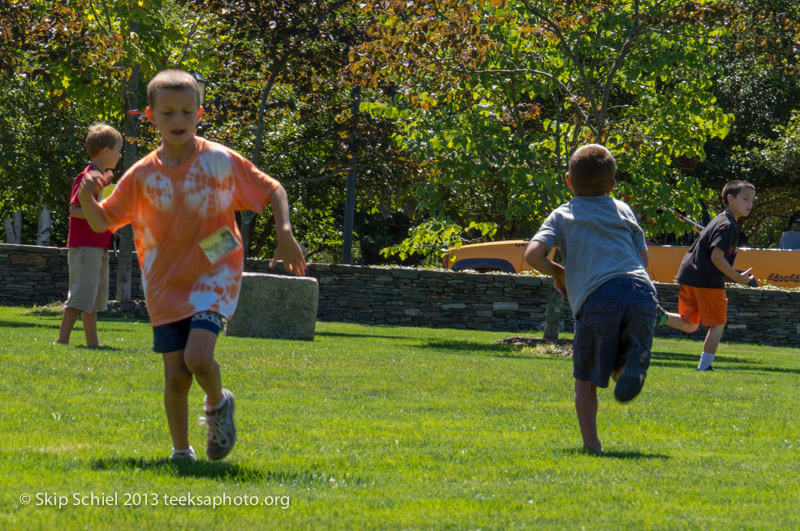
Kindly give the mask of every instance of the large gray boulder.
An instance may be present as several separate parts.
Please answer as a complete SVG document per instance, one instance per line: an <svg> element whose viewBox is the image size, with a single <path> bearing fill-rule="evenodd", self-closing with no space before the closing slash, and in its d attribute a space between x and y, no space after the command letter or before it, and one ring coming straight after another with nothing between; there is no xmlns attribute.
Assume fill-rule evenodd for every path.
<svg viewBox="0 0 800 531"><path fill-rule="evenodd" d="M300 277L244 272L239 299L236 311L226 326L225 336L278 338L289 339L314 340L319 291L317 280L309 277Z"/></svg>

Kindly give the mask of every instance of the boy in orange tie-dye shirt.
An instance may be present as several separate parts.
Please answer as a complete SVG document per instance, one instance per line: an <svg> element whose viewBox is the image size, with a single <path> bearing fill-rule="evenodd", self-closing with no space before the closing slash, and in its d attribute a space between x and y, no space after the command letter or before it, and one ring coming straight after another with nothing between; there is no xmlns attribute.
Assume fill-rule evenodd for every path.
<svg viewBox="0 0 800 531"><path fill-rule="evenodd" d="M173 446L171 458L196 458L188 439L188 393L194 378L206 393L205 407L208 430L206 450L209 459L221 459L228 455L236 440L233 394L222 388L220 369L214 357L214 347L224 319L231 318L237 303L243 267L242 240L233 214L237 210L261 210L269 201L275 218L278 243L273 261L282 260L286 269L298 275L305 274L305 262L301 248L292 234L286 192L280 183L259 170L244 157L224 146L195 136L195 129L203 113L198 86L193 76L181 70L168 70L158 73L149 84L147 116L161 133L162 145L140 160L123 175L111 196L99 203L94 197L102 183L102 175L91 175L85 179L79 197L88 222L94 231L116 230L130 222L141 269L148 311L154 331L154 350L162 354L165 374L164 402Z"/></svg>

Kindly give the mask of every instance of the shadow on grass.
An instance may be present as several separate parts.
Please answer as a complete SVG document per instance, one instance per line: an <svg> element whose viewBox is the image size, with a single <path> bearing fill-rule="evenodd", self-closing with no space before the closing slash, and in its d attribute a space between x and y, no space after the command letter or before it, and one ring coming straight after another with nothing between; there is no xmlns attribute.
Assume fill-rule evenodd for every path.
<svg viewBox="0 0 800 531"><path fill-rule="evenodd" d="M26 322L14 321L0 320L0 327L5 328L59 328L59 322L55 321L54 323L42 322Z"/></svg>
<svg viewBox="0 0 800 531"><path fill-rule="evenodd" d="M141 318L134 316L124 317L126 316L112 315L106 315L98 314L97 319L98 322L109 323L138 323L151 324L146 318Z"/></svg>
<svg viewBox="0 0 800 531"><path fill-rule="evenodd" d="M780 367L764 366L761 361L733 356L723 355L719 355L715 357L714 364L715 372L736 371L793 374L800 374L800 369ZM660 351L652 353L651 366L674 367L684 367L695 369L699 360L700 356L692 354L673 353Z"/></svg>
<svg viewBox="0 0 800 531"><path fill-rule="evenodd" d="M57 307L39 307L28 310L24 314L41 317L47 317L60 318L63 312L63 307L55 308Z"/></svg>
<svg viewBox="0 0 800 531"><path fill-rule="evenodd" d="M700 355L658 351L653 351L651 357L651 364L656 365L663 361L672 362L676 361L698 363ZM721 355L714 358L721 363L734 363L742 365L760 365L761 362L751 359L725 355Z"/></svg>
<svg viewBox="0 0 800 531"><path fill-rule="evenodd" d="M670 456L663 454L656 454L631 451L605 451L601 453L589 452L582 449L572 448L564 450L565 454L574 456L583 455L591 457L600 458L623 459L628 460L651 459L656 459L667 460L672 458Z"/></svg>
<svg viewBox="0 0 800 531"><path fill-rule="evenodd" d="M90 347L84 344L79 344L74 338L70 344L58 344L54 342L51 344L55 347L62 348L70 348L70 347L88 351L106 351L110 352L126 350L125 348L118 347L105 344L101 344L100 346Z"/></svg>
<svg viewBox="0 0 800 531"><path fill-rule="evenodd" d="M121 315L117 312L110 312L106 310L97 313L97 322L119 322L123 323L136 322L143 322L147 319ZM25 314L31 316L53 320L60 322L63 314L63 308L54 309L49 307L42 307L28 310ZM76 323L81 323L79 319Z"/></svg>
<svg viewBox="0 0 800 531"><path fill-rule="evenodd" d="M221 461L200 460L196 462L188 460L172 461L166 458L155 459L137 458L110 458L91 461L91 466L93 470L124 471L150 470L183 477L205 478L223 481L250 482L274 482L283 484L306 485L325 483L330 476L320 472L295 472L262 470Z"/></svg>
<svg viewBox="0 0 800 531"><path fill-rule="evenodd" d="M84 350L95 351L121 351L126 349L123 348L112 346L106 344L102 344L97 347L89 347L85 345L76 345L76 348L80 348Z"/></svg>
<svg viewBox="0 0 800 531"><path fill-rule="evenodd" d="M494 357L513 358L528 358L532 359L542 357L530 354L523 354L519 346L504 344L497 344L472 341L444 340L433 340L421 346L424 348L429 348L437 350L445 350L457 354L483 352L490 352Z"/></svg>
<svg viewBox="0 0 800 531"><path fill-rule="evenodd" d="M45 328L58 330L60 326L61 316L60 315L47 319L37 319L37 321L27 322L0 320L0 328ZM107 327L101 327L99 331L101 335L105 332L110 332L117 331L122 332L127 330L123 328ZM72 332L82 332L82 326L80 320L78 320ZM98 316L98 322L124 322L124 320L116 319L100 319ZM48 315L37 316L35 317L51 317Z"/></svg>
<svg viewBox="0 0 800 531"><path fill-rule="evenodd" d="M748 368L742 368L742 370L752 371L759 372L782 373L789 374L800 374L800 369L787 368L779 367L760 367L752 369Z"/></svg>
<svg viewBox="0 0 800 531"><path fill-rule="evenodd" d="M363 338L397 339L404 339L406 336L398 335L386 335L366 333L354 333L332 332L316 332L314 336L333 337L340 337Z"/></svg>

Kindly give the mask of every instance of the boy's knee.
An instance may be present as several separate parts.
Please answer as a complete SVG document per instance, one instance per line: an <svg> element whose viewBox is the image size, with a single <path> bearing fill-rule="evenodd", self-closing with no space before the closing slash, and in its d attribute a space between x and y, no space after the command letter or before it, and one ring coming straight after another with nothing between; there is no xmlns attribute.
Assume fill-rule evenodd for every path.
<svg viewBox="0 0 800 531"><path fill-rule="evenodd" d="M189 390L192 384L192 373L184 369L177 369L175 370L171 370L165 371L165 386L168 391L174 393L188 393Z"/></svg>
<svg viewBox="0 0 800 531"><path fill-rule="evenodd" d="M687 323L686 332L688 333L692 333L696 331L699 327L699 323L693 322L689 322Z"/></svg>
<svg viewBox="0 0 800 531"><path fill-rule="evenodd" d="M187 354L184 360L187 367L191 374L202 376L204 376L211 372L216 362L212 356L196 355Z"/></svg>

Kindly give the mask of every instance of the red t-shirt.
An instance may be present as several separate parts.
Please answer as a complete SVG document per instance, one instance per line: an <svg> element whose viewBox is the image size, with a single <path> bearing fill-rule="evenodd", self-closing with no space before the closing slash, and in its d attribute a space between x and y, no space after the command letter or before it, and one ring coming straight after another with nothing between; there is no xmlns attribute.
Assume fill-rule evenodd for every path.
<svg viewBox="0 0 800 531"><path fill-rule="evenodd" d="M67 247L93 247L105 249L109 249L111 242L112 234L109 230L98 234L92 230L87 221L87 220L70 216ZM74 204L81 205L77 195L82 181L89 171L96 168L90 164L76 178L73 185L71 194L70 205Z"/></svg>

